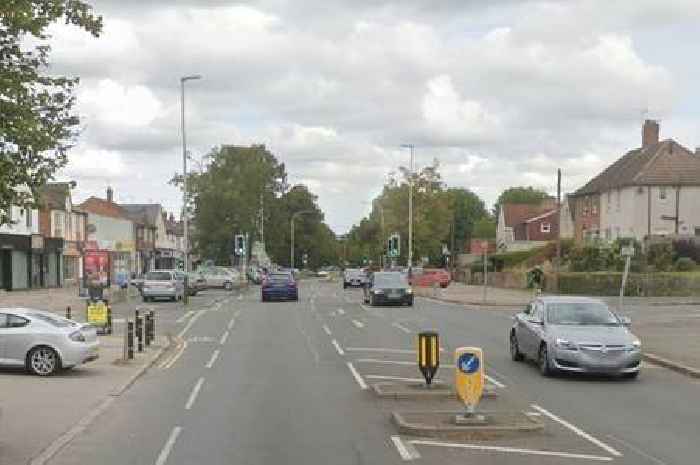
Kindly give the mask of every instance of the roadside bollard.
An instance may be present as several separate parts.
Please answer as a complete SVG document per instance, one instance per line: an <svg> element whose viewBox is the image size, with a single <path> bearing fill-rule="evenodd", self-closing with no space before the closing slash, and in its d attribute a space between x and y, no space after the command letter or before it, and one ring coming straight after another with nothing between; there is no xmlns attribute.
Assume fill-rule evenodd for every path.
<svg viewBox="0 0 700 465"><path fill-rule="evenodd" d="M107 325L105 329L105 332L110 335L113 334L113 328L112 323L113 325L112 316L112 311L111 306L107 305Z"/></svg>
<svg viewBox="0 0 700 465"><path fill-rule="evenodd" d="M151 342L150 339L150 330L151 324L150 315L151 314L147 313L144 316L144 323L145 343L145 347L149 347Z"/></svg>
<svg viewBox="0 0 700 465"><path fill-rule="evenodd" d="M72 319L72 313L71 308L72 307L68 306L66 308L66 319Z"/></svg>
<svg viewBox="0 0 700 465"><path fill-rule="evenodd" d="M127 358L130 360L134 358L134 322L130 321L127 321Z"/></svg>
<svg viewBox="0 0 700 465"><path fill-rule="evenodd" d="M151 343L154 343L155 339L156 320L155 316L155 312L152 310L148 313L150 313L151 326L150 328L151 332L150 333L150 337Z"/></svg>
<svg viewBox="0 0 700 465"><path fill-rule="evenodd" d="M143 352L143 332L144 328L143 321L143 317L140 313L139 310L135 310L135 321L137 344L137 350L139 353Z"/></svg>

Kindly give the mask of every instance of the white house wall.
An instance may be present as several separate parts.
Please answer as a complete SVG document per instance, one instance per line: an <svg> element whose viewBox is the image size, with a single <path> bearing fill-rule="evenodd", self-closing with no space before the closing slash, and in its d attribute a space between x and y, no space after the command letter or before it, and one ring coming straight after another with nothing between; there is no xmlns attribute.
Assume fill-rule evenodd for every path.
<svg viewBox="0 0 700 465"><path fill-rule="evenodd" d="M12 218L15 223L11 225L4 225L0 226L0 234L28 235L33 234L39 234L39 216L37 210L27 210L22 214L23 209L14 205L12 208ZM26 212L30 212L32 216L31 227L26 227Z"/></svg>

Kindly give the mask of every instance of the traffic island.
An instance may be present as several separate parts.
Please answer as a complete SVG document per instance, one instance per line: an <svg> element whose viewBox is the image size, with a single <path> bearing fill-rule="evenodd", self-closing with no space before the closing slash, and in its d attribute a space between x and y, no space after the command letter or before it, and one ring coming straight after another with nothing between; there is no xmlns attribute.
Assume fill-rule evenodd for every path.
<svg viewBox="0 0 700 465"><path fill-rule="evenodd" d="M401 434L425 437L464 440L490 440L508 437L514 437L541 432L544 428L544 423L538 419L519 411L480 411L469 418L464 417L464 411L413 411L409 412L392 412L392 420Z"/></svg>
<svg viewBox="0 0 700 465"><path fill-rule="evenodd" d="M397 382L380 382L372 385L372 390L379 398L386 398L394 400L415 400L438 399L456 399L457 395L452 386L442 382L434 381L429 387L425 383L415 382L409 382L405 383ZM482 398L492 399L497 397L498 394L495 387L491 385L485 385Z"/></svg>

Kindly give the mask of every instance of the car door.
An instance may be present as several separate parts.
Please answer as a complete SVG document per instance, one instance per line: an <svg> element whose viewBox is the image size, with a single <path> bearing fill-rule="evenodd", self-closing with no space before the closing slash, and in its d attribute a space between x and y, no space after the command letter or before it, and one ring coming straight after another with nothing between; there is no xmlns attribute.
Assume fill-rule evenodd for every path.
<svg viewBox="0 0 700 465"><path fill-rule="evenodd" d="M534 305L532 317L527 319L526 324L528 336L528 354L533 358L537 358L539 355L539 351L540 343L543 337L544 325L543 327L544 317L544 304L540 301L536 301Z"/></svg>
<svg viewBox="0 0 700 465"><path fill-rule="evenodd" d="M541 305L541 301L534 301L529 304L526 312L520 315L518 323L518 342L521 350L526 356L533 357L537 356L537 354L539 343L537 330L539 326L535 321L537 321L539 312Z"/></svg>
<svg viewBox="0 0 700 465"><path fill-rule="evenodd" d="M185 277L184 273L179 272L175 272L174 275L175 279L176 291L176 295L183 295L184 297L184 277Z"/></svg>
<svg viewBox="0 0 700 465"><path fill-rule="evenodd" d="M0 355L3 364L20 366L24 365L25 357L32 341L32 334L27 326L29 325L30 321L22 317L11 314L4 314L4 318L0 318L0 321L4 320L4 326L0 326Z"/></svg>
<svg viewBox="0 0 700 465"><path fill-rule="evenodd" d="M530 346L529 331L527 327L527 321L533 314L534 302L529 302L523 311L514 316L515 324L515 333L518 343L519 349L523 354L528 355L530 352Z"/></svg>

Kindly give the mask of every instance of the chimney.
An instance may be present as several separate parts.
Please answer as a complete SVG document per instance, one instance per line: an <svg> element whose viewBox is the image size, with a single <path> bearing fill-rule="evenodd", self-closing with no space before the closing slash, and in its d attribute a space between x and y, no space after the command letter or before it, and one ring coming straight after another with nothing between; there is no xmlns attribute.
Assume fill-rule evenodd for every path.
<svg viewBox="0 0 700 465"><path fill-rule="evenodd" d="M651 145L655 144L659 142L659 123L656 121L647 119L644 123L642 130L642 148L645 148Z"/></svg>
<svg viewBox="0 0 700 465"><path fill-rule="evenodd" d="M108 186L106 191L107 199L108 202L113 203L113 188L112 190L111 186Z"/></svg>

